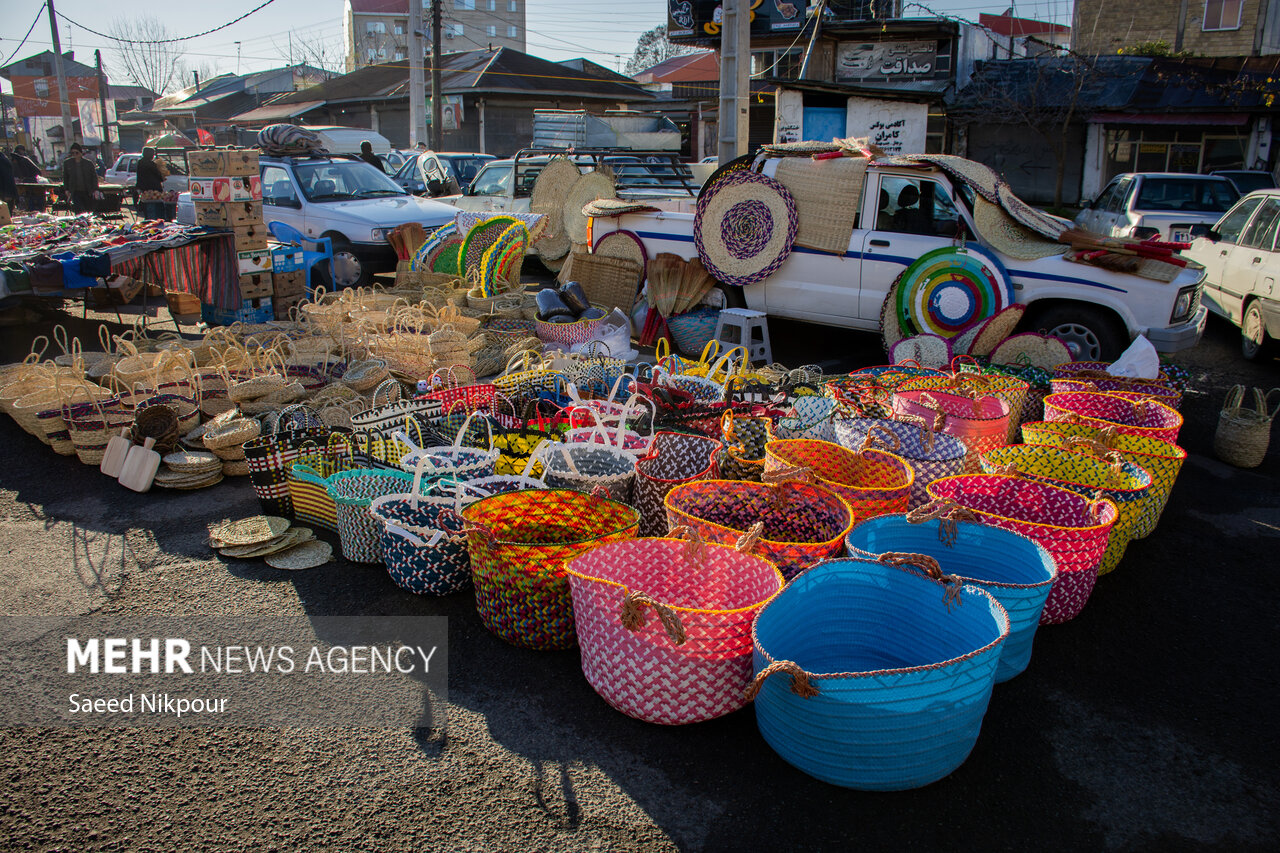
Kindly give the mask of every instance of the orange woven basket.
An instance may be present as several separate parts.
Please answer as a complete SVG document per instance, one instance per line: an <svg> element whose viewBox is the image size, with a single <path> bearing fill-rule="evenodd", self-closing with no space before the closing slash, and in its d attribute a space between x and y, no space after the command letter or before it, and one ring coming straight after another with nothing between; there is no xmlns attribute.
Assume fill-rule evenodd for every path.
<svg viewBox="0 0 1280 853"><path fill-rule="evenodd" d="M855 522L885 514L903 513L907 511L915 475L913 470L901 457L889 452L869 448L853 451L834 443L813 439L786 439L767 442L765 449L765 478L771 480L789 475L802 477L811 474L818 484L843 497L850 505Z"/></svg>

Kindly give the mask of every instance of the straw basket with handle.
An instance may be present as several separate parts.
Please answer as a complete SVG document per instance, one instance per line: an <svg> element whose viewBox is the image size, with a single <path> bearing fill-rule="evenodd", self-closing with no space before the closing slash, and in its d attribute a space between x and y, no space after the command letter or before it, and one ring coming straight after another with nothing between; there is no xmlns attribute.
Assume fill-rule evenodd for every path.
<svg viewBox="0 0 1280 853"><path fill-rule="evenodd" d="M1244 407L1245 385L1236 385L1229 391L1220 414L1213 445L1215 454L1221 460L1237 467L1252 468L1260 466L1267 453L1272 422L1280 409L1280 403L1271 404L1272 396L1280 392L1280 388L1274 388L1265 395L1259 388L1252 388L1254 408L1250 409Z"/></svg>

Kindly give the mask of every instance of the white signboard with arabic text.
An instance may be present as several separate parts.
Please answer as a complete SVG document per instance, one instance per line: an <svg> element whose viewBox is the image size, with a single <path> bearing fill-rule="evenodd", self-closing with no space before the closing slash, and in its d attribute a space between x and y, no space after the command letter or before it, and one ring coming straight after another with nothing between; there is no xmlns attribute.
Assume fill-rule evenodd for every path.
<svg viewBox="0 0 1280 853"><path fill-rule="evenodd" d="M866 136L887 155L913 154L925 152L928 114L928 106L923 104L852 97L848 99L847 118L847 131L850 136L860 137Z"/></svg>
<svg viewBox="0 0 1280 853"><path fill-rule="evenodd" d="M841 43L838 48L835 75L837 81L895 81L932 79L946 74L948 70L938 67L938 41L888 41L871 43Z"/></svg>

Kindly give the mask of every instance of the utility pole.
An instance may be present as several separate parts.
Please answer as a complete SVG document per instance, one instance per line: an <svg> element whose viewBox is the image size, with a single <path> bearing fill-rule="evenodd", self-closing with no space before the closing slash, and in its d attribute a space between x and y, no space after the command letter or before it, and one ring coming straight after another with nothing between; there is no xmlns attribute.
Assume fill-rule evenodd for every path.
<svg viewBox="0 0 1280 853"><path fill-rule="evenodd" d="M442 31L441 10L439 0L432 0L432 61L431 80L432 102L432 148L437 151L443 150L443 100L441 62L441 41Z"/></svg>
<svg viewBox="0 0 1280 853"><path fill-rule="evenodd" d="M425 51L422 40L423 34L422 0L409 0L408 79L409 84L410 132L409 146L413 148L420 142L427 143L426 116L426 100L424 74ZM439 0L432 0L433 16Z"/></svg>
<svg viewBox="0 0 1280 853"><path fill-rule="evenodd" d="M47 12L51 29L51 38L55 61L55 68L58 96L60 101L64 146L64 153L69 152L71 144L75 141L70 106L68 90L57 24L57 20L53 0L46 0Z"/></svg>
<svg viewBox="0 0 1280 853"><path fill-rule="evenodd" d="M101 140L100 147L101 161L108 165L113 162L111 155L111 145L108 114L106 108L107 85L103 74L100 50L95 50L95 58L98 84Z"/></svg>
<svg viewBox="0 0 1280 853"><path fill-rule="evenodd" d="M749 124L750 14L747 0L726 0L723 4L723 21L721 33L721 57L718 126L718 163L722 165L747 152Z"/></svg>

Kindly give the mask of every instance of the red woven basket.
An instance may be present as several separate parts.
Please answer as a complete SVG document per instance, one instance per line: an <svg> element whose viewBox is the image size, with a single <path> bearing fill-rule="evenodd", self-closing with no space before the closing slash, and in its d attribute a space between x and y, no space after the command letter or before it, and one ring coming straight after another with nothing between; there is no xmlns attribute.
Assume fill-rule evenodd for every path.
<svg viewBox="0 0 1280 853"><path fill-rule="evenodd" d="M1109 536L1119 514L1117 506L1109 500L1092 501L1072 491L1036 481L1014 476L978 474L947 477L935 481L927 487L931 498L958 504L975 513L983 522L1024 535L1042 544L1054 558L1058 569L1058 576L1041 616L1040 624L1063 623L1077 616L1086 603L1096 583L1099 564L1107 547Z"/></svg>
<svg viewBox="0 0 1280 853"><path fill-rule="evenodd" d="M854 451L830 442L813 439L786 439L770 441L765 447L765 476L796 468L810 471L819 484L840 495L849 503L855 522L885 514L907 512L914 476L914 470L900 457L892 453L870 448Z"/></svg>
<svg viewBox="0 0 1280 853"><path fill-rule="evenodd" d="M975 398L939 391L898 391L893 396L893 417L900 420L904 415L922 418L933 431L951 435L959 439L967 448L965 463L966 471L977 472L979 465L978 459L983 452L1008 444L1008 428L1011 410L1006 401L994 396Z"/></svg>
<svg viewBox="0 0 1280 853"><path fill-rule="evenodd" d="M1134 400L1112 393L1066 392L1049 394L1045 399L1045 420L1049 422L1081 423L1099 428L1114 426L1119 433L1152 438L1176 445L1178 434L1183 422L1182 416L1172 408L1149 398Z"/></svg>

